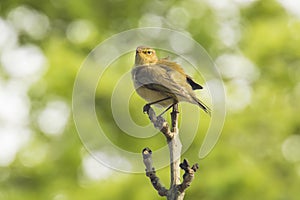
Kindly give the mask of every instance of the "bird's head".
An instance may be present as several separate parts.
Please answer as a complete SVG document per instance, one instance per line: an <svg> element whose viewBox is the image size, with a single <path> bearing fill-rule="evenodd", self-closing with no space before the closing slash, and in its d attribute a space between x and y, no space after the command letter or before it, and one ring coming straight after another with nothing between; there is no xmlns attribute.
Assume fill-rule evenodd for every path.
<svg viewBox="0 0 300 200"><path fill-rule="evenodd" d="M156 63L158 60L155 50L151 48L142 46L138 46L140 47L137 47L136 52L135 61L135 65L139 65L152 64Z"/></svg>

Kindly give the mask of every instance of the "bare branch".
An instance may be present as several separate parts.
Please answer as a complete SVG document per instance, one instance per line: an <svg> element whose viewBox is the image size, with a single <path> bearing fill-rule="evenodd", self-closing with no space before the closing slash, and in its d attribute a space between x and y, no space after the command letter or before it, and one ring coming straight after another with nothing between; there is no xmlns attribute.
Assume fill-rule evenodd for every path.
<svg viewBox="0 0 300 200"><path fill-rule="evenodd" d="M160 116L156 116L156 114L153 109L149 106L150 107L144 107L144 112L146 112L147 113L150 120L153 124L155 128L159 129L165 136L168 139L166 140L171 139L173 138L173 134L170 129L169 126L169 125L164 118Z"/></svg>
<svg viewBox="0 0 300 200"><path fill-rule="evenodd" d="M179 186L178 184L178 189L181 193L185 191L191 184L194 178L194 174L197 170L199 167L197 163L195 164L191 167L186 159L184 159L184 161L180 164L180 168L184 170L185 172L183 176L183 181Z"/></svg>
<svg viewBox="0 0 300 200"><path fill-rule="evenodd" d="M198 163L190 167L187 160L184 160L180 165L180 161L181 151L182 145L179 137L178 122L178 104L175 104L171 113L171 131L168 123L167 123L165 119L160 116L156 116L154 111L148 104L144 108L144 112L147 113L149 118L154 125L154 127L160 130L165 136L168 144L170 155L170 173L171 177L170 186L169 190L162 186L159 179L156 175L155 169L152 165L152 151L148 148L143 149L143 160L146 167L146 174L150 179L153 186L158 192L160 196L166 196L168 200L183 200L185 194L185 190L189 187L191 183L194 178L194 173L198 168ZM180 168L184 170L185 172L183 176L183 183L180 182Z"/></svg>
<svg viewBox="0 0 300 200"><path fill-rule="evenodd" d="M152 164L152 151L148 148L144 148L142 152L143 156L143 161L146 167L146 176L149 177L150 180L153 186L158 192L159 195L162 196L167 196L167 194L168 190L160 183L160 179L156 176L156 172L155 169Z"/></svg>
<svg viewBox="0 0 300 200"><path fill-rule="evenodd" d="M179 169L180 160L182 145L179 137L178 122L178 113L179 115L178 108L178 104L175 104L171 113L172 135L173 135L172 139L168 140L168 144L170 155L170 168L171 180L170 187L172 187L178 184L180 184L180 167Z"/></svg>

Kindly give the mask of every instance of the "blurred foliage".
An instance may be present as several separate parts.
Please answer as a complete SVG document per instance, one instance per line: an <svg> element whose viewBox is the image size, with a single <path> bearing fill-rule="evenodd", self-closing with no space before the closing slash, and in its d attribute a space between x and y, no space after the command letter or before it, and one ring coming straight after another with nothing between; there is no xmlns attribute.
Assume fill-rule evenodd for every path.
<svg viewBox="0 0 300 200"><path fill-rule="evenodd" d="M97 200L136 199L162 199L154 190L145 174L126 174L114 171L109 177L93 180L84 173L83 160L88 154L77 135L75 126L71 115L62 135L50 136L42 132L36 122L38 113L50 100L61 99L67 102L71 109L73 84L80 66L90 51L107 38L115 34L132 28L148 26L162 26L187 32L206 49L214 60L225 54L241 55L251 61L258 72L258 77L247 84L251 94L250 101L237 110L231 109L229 103L226 120L220 140L208 157L202 160L198 160L198 151L204 137L205 125L183 156L191 162L199 162L200 168L192 185L186 192L186 199L208 199L212 200L227 199L244 199L297 200L300 195L300 158L288 159L285 155L284 150L287 138L293 135L300 136L300 119L297 115L300 111L300 45L300 19L289 12L277 1L272 0L241 1L224 1L221 7L209 0L166 1L158 0L149 1L117 0L102 1L90 0L83 1L53 0L48 1L26 0L2 0L0 6L0 16L4 21L8 16L10 11L20 6L26 6L47 16L50 23L49 28L43 38L36 39L23 32L19 32L19 45L34 44L40 47L48 60L48 68L44 75L31 86L28 94L31 102L30 109L30 126L33 131L33 138L19 151L15 160L7 166L0 167L0 199L51 199L55 200L80 199ZM96 111L108 114L104 119L98 116L105 129L112 134L108 136L114 144L127 150L138 152L146 146L156 149L166 144L161 134L146 140L139 140L124 134L115 123L111 114L110 96L117 79L130 69L133 63L133 54L129 54L114 63L103 78L104 89L97 88ZM84 40L78 42L69 34L70 24L82 19L90 24L90 32ZM141 125L148 124L148 119L141 111L144 101L133 94L130 105L130 112L135 122ZM239 33L229 45L220 37L220 26L231 26L233 21L238 27L233 26ZM42 161L34 165L26 164L26 154L32 152L44 152ZM168 168L157 171L163 182L168 185ZM224 84L229 92L234 78L224 77ZM300 148L294 145L289 153L299 155ZM7 74L1 69L1 79L7 79ZM243 96L243 89L235 101L239 103L239 98ZM207 118L203 117L206 123Z"/></svg>

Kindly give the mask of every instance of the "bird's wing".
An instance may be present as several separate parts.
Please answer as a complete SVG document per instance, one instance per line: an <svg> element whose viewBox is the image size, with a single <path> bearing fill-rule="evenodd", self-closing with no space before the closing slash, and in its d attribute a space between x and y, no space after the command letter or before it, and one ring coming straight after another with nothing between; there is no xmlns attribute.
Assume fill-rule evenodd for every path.
<svg viewBox="0 0 300 200"><path fill-rule="evenodd" d="M194 81L190 76L186 75L182 67L175 62L169 61L168 58L163 58L158 61L158 64L164 65L168 65L167 66L174 69L175 70L176 70L185 76L186 76L186 80L191 86L193 90L202 89L203 89L203 87Z"/></svg>
<svg viewBox="0 0 300 200"><path fill-rule="evenodd" d="M156 64L152 65L148 65L135 67L132 72L133 77L137 87L143 86L149 88L147 89L155 90L160 92L169 94L171 96L181 97L187 101L194 102L193 98L191 96L192 87L188 83L186 80L186 76L180 72L176 71L175 69L162 64Z"/></svg>

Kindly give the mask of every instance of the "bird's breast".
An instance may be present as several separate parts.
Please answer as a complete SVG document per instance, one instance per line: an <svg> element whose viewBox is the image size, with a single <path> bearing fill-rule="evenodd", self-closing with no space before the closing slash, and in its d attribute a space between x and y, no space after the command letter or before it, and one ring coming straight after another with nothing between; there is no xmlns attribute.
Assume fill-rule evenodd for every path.
<svg viewBox="0 0 300 200"><path fill-rule="evenodd" d="M144 99L149 103L157 101L169 97L169 96L165 94L158 91L153 90L149 89L144 86L139 86L141 87L136 88L136 92ZM164 107L166 107L174 103L174 99L169 99L171 100L167 100L157 103L160 105Z"/></svg>

